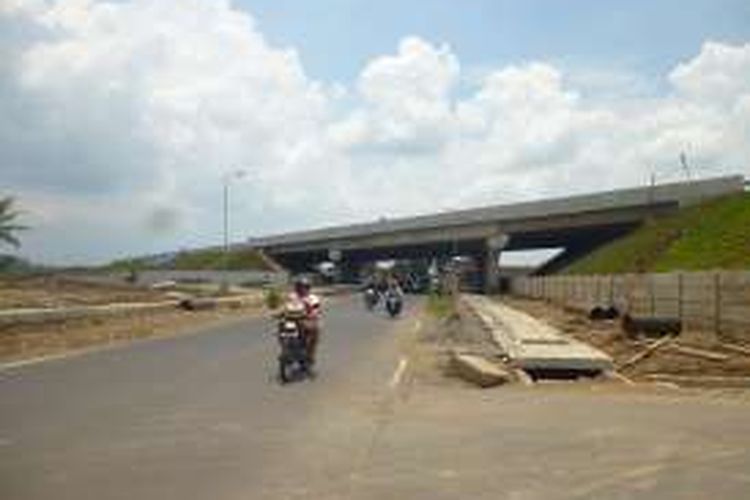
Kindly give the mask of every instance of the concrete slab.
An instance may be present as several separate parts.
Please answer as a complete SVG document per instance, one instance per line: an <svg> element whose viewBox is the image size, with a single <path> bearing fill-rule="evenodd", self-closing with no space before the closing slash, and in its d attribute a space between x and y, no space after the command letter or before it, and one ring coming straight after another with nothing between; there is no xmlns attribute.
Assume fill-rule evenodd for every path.
<svg viewBox="0 0 750 500"><path fill-rule="evenodd" d="M452 357L452 363L455 371L461 378L481 387L486 388L504 384L510 380L510 375L506 370L484 358L476 355L463 353L454 353Z"/></svg>
<svg viewBox="0 0 750 500"><path fill-rule="evenodd" d="M465 297L467 304L471 307L490 330L496 342L516 365L524 369L531 370L609 370L614 368L611 358L601 351L565 335L554 327L523 312L484 296L472 295Z"/></svg>

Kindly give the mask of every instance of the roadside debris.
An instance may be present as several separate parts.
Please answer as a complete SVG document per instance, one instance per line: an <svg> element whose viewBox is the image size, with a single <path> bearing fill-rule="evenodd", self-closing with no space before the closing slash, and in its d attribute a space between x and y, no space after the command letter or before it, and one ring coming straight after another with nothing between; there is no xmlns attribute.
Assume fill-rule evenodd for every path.
<svg viewBox="0 0 750 500"><path fill-rule="evenodd" d="M679 386L704 387L735 388L745 388L750 389L750 377L736 376L723 376L697 375L691 376L659 373L645 375L645 378L653 381L677 384Z"/></svg>
<svg viewBox="0 0 750 500"><path fill-rule="evenodd" d="M177 287L177 282L172 280L166 280L150 284L149 288L153 290L171 290Z"/></svg>
<svg viewBox="0 0 750 500"><path fill-rule="evenodd" d="M588 315L589 319L594 321L601 320L610 320L618 318L620 314L619 310L614 306L595 306L590 310Z"/></svg>
<svg viewBox="0 0 750 500"><path fill-rule="evenodd" d="M218 302L215 298L207 298L190 298L184 299L180 301L179 306L184 309L190 311L194 311L214 309L218 306Z"/></svg>
<svg viewBox="0 0 750 500"><path fill-rule="evenodd" d="M730 356L725 354L687 346L677 343L673 343L669 348L681 354L700 358L712 361L723 362L728 360Z"/></svg>
<svg viewBox="0 0 750 500"><path fill-rule="evenodd" d="M672 337L663 337L663 338L654 342L644 349L633 356L617 367L619 371L626 369L636 364L651 355L658 349L666 345L675 339Z"/></svg>
<svg viewBox="0 0 750 500"><path fill-rule="evenodd" d="M750 356L750 348L744 347L738 345L726 343L722 343L718 346L723 349L736 353L741 354L746 356Z"/></svg>
<svg viewBox="0 0 750 500"><path fill-rule="evenodd" d="M608 320L592 320L588 318L589 311L575 311L547 302L513 297L506 299L509 304L548 322L567 334L601 349L612 357L618 370L623 370L628 379L636 383L653 383L691 386L720 387L725 380L727 387L743 387L736 379L750 376L750 338L733 333L724 335L683 325L678 336L673 334L659 333L660 338L656 339L653 334L628 335L623 328L622 321Z"/></svg>
<svg viewBox="0 0 750 500"><path fill-rule="evenodd" d="M503 368L497 363L493 362L482 356L457 352L453 352L451 358L452 367L455 373L463 379L485 389L486 388L504 384L511 380L511 376L509 372Z"/></svg>
<svg viewBox="0 0 750 500"><path fill-rule="evenodd" d="M682 331L682 323L679 318L651 317L634 317L628 314L624 314L622 321L622 327L624 332L631 338L636 338L640 335L655 337L661 337L667 335L679 335Z"/></svg>

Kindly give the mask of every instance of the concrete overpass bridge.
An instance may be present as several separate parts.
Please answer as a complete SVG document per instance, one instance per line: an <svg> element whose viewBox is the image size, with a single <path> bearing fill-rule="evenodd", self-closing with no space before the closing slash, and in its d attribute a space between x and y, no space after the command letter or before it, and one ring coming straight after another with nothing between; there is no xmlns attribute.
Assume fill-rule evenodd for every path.
<svg viewBox="0 0 750 500"><path fill-rule="evenodd" d="M583 254L630 231L650 216L667 213L702 200L742 191L745 187L742 175L717 178L603 192L560 198L470 209L288 233L249 239L247 245L263 250L293 272L303 272L319 262L338 258L343 269L351 271L368 262L384 259L444 258L456 255L472 256L484 269L484 283L487 288L496 287L499 279L497 260L500 251L548 248L565 248L563 252L545 267L544 272L551 272Z"/></svg>

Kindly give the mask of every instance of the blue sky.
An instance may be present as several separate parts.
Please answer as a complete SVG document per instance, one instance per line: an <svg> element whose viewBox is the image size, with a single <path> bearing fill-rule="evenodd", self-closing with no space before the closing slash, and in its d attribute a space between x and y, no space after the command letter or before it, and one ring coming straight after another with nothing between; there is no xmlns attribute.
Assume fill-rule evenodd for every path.
<svg viewBox="0 0 750 500"><path fill-rule="evenodd" d="M750 172L750 1L553 1L133 0L0 0L0 194L14 193L34 230L24 233L23 255L49 263L79 263L221 243L221 180L229 170L243 168L247 175L232 188L232 239L328 225L643 185L655 174L658 183L682 179L678 155L685 150L697 177Z"/></svg>
<svg viewBox="0 0 750 500"><path fill-rule="evenodd" d="M235 4L252 12L260 29L273 43L295 47L301 55L305 68L313 77L328 80L352 81L370 58L393 50L403 36L413 34L436 43L448 43L464 65L483 67L522 63L529 60L551 60L577 67L613 68L641 74L657 79L676 63L693 55L706 39L734 43L750 40L750 0L480 0L458 1L437 0L323 1L280 0L276 1L236 0Z"/></svg>

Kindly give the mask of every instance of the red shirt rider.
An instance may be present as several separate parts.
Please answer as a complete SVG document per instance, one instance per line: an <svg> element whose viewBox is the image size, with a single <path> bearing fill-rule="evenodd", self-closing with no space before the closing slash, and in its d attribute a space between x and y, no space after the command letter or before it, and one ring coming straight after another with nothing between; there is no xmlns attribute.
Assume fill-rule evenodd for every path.
<svg viewBox="0 0 750 500"><path fill-rule="evenodd" d="M303 328L308 340L308 352L311 362L314 364L317 345L320 333L319 322L322 313L321 302L318 296L312 293L310 281L305 277L300 277L295 280L294 285L294 292L289 295L289 302L299 302L304 306L305 314L305 319L303 324Z"/></svg>

